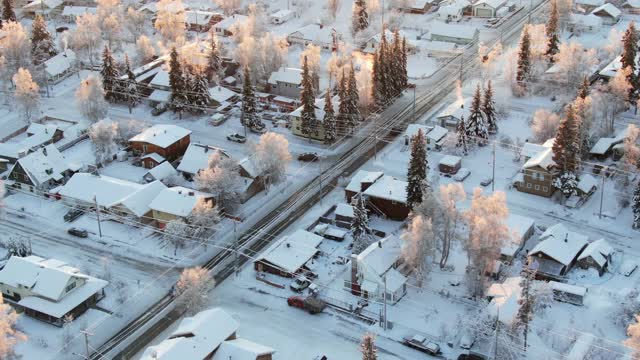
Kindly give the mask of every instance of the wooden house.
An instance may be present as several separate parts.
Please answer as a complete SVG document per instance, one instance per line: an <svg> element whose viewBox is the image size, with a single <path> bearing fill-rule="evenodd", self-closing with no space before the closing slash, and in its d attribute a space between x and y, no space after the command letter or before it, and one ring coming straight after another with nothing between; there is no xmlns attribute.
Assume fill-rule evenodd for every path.
<svg viewBox="0 0 640 360"><path fill-rule="evenodd" d="M178 186L175 187L165 188L150 202L149 207L152 211L152 216L157 225L160 229L164 229L169 222L173 220L180 220L187 221L192 212L198 204L205 203L210 207L216 206L215 198L213 195Z"/></svg>
<svg viewBox="0 0 640 360"><path fill-rule="evenodd" d="M460 157L451 155L446 155L438 162L438 168L441 173L448 174L456 174L461 167L461 163L462 159Z"/></svg>
<svg viewBox="0 0 640 360"><path fill-rule="evenodd" d="M190 137L191 131L175 125L170 125L165 124L161 125L156 125L145 130L141 133L128 140L134 153L141 154L150 154L155 153L167 160L171 161L175 160L184 154L190 142Z"/></svg>
<svg viewBox="0 0 640 360"><path fill-rule="evenodd" d="M10 171L8 178L13 187L32 192L37 191L45 191L57 186L64 184L69 177L80 168L69 162L52 143L31 153L24 157L17 160Z"/></svg>
<svg viewBox="0 0 640 360"><path fill-rule="evenodd" d="M597 270L601 277L606 272L611 261L614 250L612 246L604 239L600 239L593 242L589 243L582 253L578 256L577 265L582 269L593 268Z"/></svg>
<svg viewBox="0 0 640 360"><path fill-rule="evenodd" d="M555 189L553 185L553 180L557 173L556 169L556 165L552 158L553 152L551 147L546 147L543 150L526 161L521 172L514 181L514 185L519 191L533 194L541 196L549 197L554 193Z"/></svg>
<svg viewBox="0 0 640 360"><path fill-rule="evenodd" d="M255 270L259 272L266 272L288 278L291 278L298 274L308 271L310 269L305 265L319 252L318 247L321 244L323 237L304 230L298 230L292 234L283 237L274 243L255 260L254 265Z"/></svg>
<svg viewBox="0 0 640 360"><path fill-rule="evenodd" d="M540 241L528 254L529 267L535 269L537 277L545 279L562 279L576 263L579 255L585 248L588 244L586 236L570 231L562 224L557 224L548 228L540 237Z"/></svg>

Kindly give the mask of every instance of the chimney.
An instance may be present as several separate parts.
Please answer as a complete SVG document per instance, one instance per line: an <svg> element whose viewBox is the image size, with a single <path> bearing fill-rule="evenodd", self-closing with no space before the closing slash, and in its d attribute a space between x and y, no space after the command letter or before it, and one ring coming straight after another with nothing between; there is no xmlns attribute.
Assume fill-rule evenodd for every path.
<svg viewBox="0 0 640 360"><path fill-rule="evenodd" d="M43 149L43 155L46 156L47 156L47 150L45 146Z"/></svg>
<svg viewBox="0 0 640 360"><path fill-rule="evenodd" d="M324 25L323 24L319 24L319 28L322 29L323 29Z"/></svg>
<svg viewBox="0 0 640 360"><path fill-rule="evenodd" d="M378 243L378 247L381 248L382 248L382 243L379 239Z"/></svg>
<svg viewBox="0 0 640 360"><path fill-rule="evenodd" d="M568 233L566 233L565 236L564 242L567 243L568 241Z"/></svg>
<svg viewBox="0 0 640 360"><path fill-rule="evenodd" d="M196 194L192 191L189 191L188 195L190 196L194 196Z"/></svg>
<svg viewBox="0 0 640 360"><path fill-rule="evenodd" d="M291 247L290 243L287 242L286 245L287 248L290 248Z"/></svg>

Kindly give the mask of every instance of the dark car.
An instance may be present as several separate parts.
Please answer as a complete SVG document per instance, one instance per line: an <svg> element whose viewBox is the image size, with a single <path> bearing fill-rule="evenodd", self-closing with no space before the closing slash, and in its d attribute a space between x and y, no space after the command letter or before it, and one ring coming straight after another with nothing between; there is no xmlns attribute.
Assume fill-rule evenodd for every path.
<svg viewBox="0 0 640 360"><path fill-rule="evenodd" d="M491 184L493 180L492 178L486 178L482 180L480 184L485 187Z"/></svg>
<svg viewBox="0 0 640 360"><path fill-rule="evenodd" d="M233 133L235 134L231 134L226 137L228 140L233 141L239 143L245 143L246 141L246 137L237 133Z"/></svg>
<svg viewBox="0 0 640 360"><path fill-rule="evenodd" d="M309 152L304 152L306 153L302 153L298 156L298 160L300 161L309 162L314 162L318 160L318 156L317 153Z"/></svg>
<svg viewBox="0 0 640 360"><path fill-rule="evenodd" d="M458 356L457 360L485 360L485 358L481 356L473 354L462 354Z"/></svg>
<svg viewBox="0 0 640 360"><path fill-rule="evenodd" d="M167 106L164 104L158 104L151 112L151 114L154 116L158 116L167 111Z"/></svg>
<svg viewBox="0 0 640 360"><path fill-rule="evenodd" d="M68 222L72 222L73 221L83 214L83 212L81 209L77 209L76 208L69 210L64 216L64 221Z"/></svg>
<svg viewBox="0 0 640 360"><path fill-rule="evenodd" d="M61 26L57 28L56 27L56 31L57 33L61 33L69 30L70 29L66 26Z"/></svg>
<svg viewBox="0 0 640 360"><path fill-rule="evenodd" d="M68 228L68 233L72 235L77 237L86 238L88 237L88 233L87 230L78 228L70 228L69 230Z"/></svg>

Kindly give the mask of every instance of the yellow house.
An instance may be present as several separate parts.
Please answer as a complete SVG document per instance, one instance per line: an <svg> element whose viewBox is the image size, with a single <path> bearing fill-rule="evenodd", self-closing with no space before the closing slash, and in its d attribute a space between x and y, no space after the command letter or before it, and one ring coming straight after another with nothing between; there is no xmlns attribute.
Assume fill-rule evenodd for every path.
<svg viewBox="0 0 640 360"><path fill-rule="evenodd" d="M324 119L325 113L324 109L325 103L324 97L316 99L314 105L316 118L318 121L318 126L316 130L309 135L314 140L324 141L325 139L323 119ZM302 129L302 122L301 115L303 106L301 106L289 114L291 125L290 129L293 134L301 137L308 138L309 134L303 134ZM339 98L336 95L332 100L333 109L336 115L340 104Z"/></svg>
<svg viewBox="0 0 640 360"><path fill-rule="evenodd" d="M149 206L151 208L153 218L157 223L159 228L164 229L167 223L173 220L184 219L189 216L199 201L205 201L213 207L215 203L213 195L196 191L188 188L177 186L178 187L166 188L159 193L157 197L153 200Z"/></svg>

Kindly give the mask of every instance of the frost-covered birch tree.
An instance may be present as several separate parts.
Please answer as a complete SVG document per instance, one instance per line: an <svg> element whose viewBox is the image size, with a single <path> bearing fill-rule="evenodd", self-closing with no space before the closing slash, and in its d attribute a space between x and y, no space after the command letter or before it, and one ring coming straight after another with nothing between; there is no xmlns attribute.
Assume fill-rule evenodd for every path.
<svg viewBox="0 0 640 360"><path fill-rule="evenodd" d="M39 86L33 81L29 70L21 68L17 72L13 77L13 81L15 85L14 100L20 109L24 119L29 123L39 108L40 102Z"/></svg>
<svg viewBox="0 0 640 360"><path fill-rule="evenodd" d="M221 155L219 151L214 151L209 158L208 168L200 170L195 177L196 184L200 190L211 194L215 196L217 205L225 211L231 211L239 204L239 195L241 181L238 164L232 159L226 156Z"/></svg>
<svg viewBox="0 0 640 360"><path fill-rule="evenodd" d="M292 158L289 150L288 141L283 135L271 132L261 135L259 142L254 146L253 150L254 156L250 159L262 178L265 186L268 189L271 185L276 184L284 180L286 176L286 170Z"/></svg>
<svg viewBox="0 0 640 360"><path fill-rule="evenodd" d="M92 147L96 163L99 166L103 166L112 159L113 154L117 151L116 139L117 135L117 125L109 120L101 120L91 126L89 130L89 136L92 143Z"/></svg>
<svg viewBox="0 0 640 360"><path fill-rule="evenodd" d="M90 13L86 13L76 17L76 29L71 32L70 39L70 44L73 49L93 66L95 57L96 57L101 47L101 30L99 24L99 19L97 15Z"/></svg>
<svg viewBox="0 0 640 360"><path fill-rule="evenodd" d="M105 96L102 84L100 79L94 76L90 76L83 80L76 92L76 101L84 116L89 120L94 123L104 118L108 112L108 105L104 96Z"/></svg>
<svg viewBox="0 0 640 360"><path fill-rule="evenodd" d="M412 218L407 230L402 235L403 242L402 255L403 259L413 270L416 277L417 286L422 287L423 283L427 278L430 272L432 263L434 262L435 252L434 234L431 219L423 219L422 215L417 215Z"/></svg>
<svg viewBox="0 0 640 360"><path fill-rule="evenodd" d="M24 341L27 339L26 335L17 330L15 326L18 319L18 315L9 304L4 303L2 295L0 293L0 358L5 359L10 359L15 355L14 348L17 343Z"/></svg>
<svg viewBox="0 0 640 360"><path fill-rule="evenodd" d="M209 297L209 292L215 285L215 280L209 274L207 270L199 267L184 269L179 279L175 286L176 307L185 311L186 315L191 316L207 308Z"/></svg>

